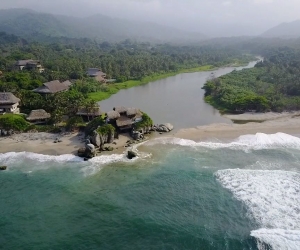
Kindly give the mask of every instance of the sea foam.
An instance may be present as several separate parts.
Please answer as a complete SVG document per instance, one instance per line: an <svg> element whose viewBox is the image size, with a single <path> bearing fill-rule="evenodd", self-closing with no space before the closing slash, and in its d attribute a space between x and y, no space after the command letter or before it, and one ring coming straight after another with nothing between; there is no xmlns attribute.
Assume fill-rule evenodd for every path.
<svg viewBox="0 0 300 250"><path fill-rule="evenodd" d="M257 170L247 170L233 169L231 170L220 170L215 173L216 178L223 186L231 191L236 199L241 201L246 205L248 212L248 216L256 222L261 229L252 231L251 235L257 239L260 249L264 249L262 242L272 247L272 249L300 249L300 173L281 171Z"/></svg>
<svg viewBox="0 0 300 250"><path fill-rule="evenodd" d="M227 143L223 142L215 142L209 141L201 142L197 142L190 140L178 138L173 138L169 137L159 138L149 141L144 145L151 146L159 144L167 144L184 146L191 147L202 147L212 149L221 149L226 148L234 150L246 150L244 151L253 150L269 149L280 148L291 148L300 149L300 138L283 133L270 134L258 133L254 135L244 135L239 137L235 140Z"/></svg>
<svg viewBox="0 0 300 250"><path fill-rule="evenodd" d="M81 162L84 160L83 159L77 156L70 154L66 154L57 156L40 154L28 152L10 152L6 153L0 154L0 163L5 164L17 162L21 162L27 159L27 160L31 160L41 162L46 162L50 161L57 162Z"/></svg>

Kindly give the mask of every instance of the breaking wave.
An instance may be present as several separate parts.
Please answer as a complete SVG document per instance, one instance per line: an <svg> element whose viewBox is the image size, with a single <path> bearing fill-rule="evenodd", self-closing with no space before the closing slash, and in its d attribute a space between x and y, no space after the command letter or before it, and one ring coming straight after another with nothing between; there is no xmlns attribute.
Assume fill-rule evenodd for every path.
<svg viewBox="0 0 300 250"><path fill-rule="evenodd" d="M259 249L268 249L266 246L276 249L284 249L293 250L300 249L300 173L281 171L257 170L246 170L234 169L232 170L220 170L215 173L216 178L225 188L230 190L236 199L241 201L247 206L248 216L254 220L258 224L261 229L251 231L251 236L256 237Z"/></svg>
<svg viewBox="0 0 300 250"><path fill-rule="evenodd" d="M239 137L235 140L231 142L227 143L223 142L196 142L191 140L176 138L166 137L162 138L158 138L147 142L143 145L149 146L153 146L158 144L162 144L166 145L167 144L184 146L191 147L202 147L212 149L221 149L226 148L236 150L259 150L263 149L284 148L291 148L300 149L300 138L283 133L270 134L258 133L254 135L244 135Z"/></svg>
<svg viewBox="0 0 300 250"><path fill-rule="evenodd" d="M24 160L31 160L41 162L50 162L48 161L57 162L81 162L84 160L83 159L77 156L70 154L61 155L57 156L40 154L28 152L10 152L6 153L0 154L0 162L3 164L18 162L22 162Z"/></svg>

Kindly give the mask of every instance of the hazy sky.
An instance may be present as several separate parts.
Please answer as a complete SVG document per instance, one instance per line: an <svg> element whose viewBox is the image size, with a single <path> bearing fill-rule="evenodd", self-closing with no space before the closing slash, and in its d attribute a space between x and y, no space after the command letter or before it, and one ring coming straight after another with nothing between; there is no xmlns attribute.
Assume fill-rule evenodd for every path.
<svg viewBox="0 0 300 250"><path fill-rule="evenodd" d="M40 11L66 15L85 16L98 13L105 14L110 16L130 19L151 21L177 27L183 29L197 31L205 33L230 32L234 35L241 34L258 34L267 29L282 22L300 19L300 0L0 0L0 8L29 8Z"/></svg>

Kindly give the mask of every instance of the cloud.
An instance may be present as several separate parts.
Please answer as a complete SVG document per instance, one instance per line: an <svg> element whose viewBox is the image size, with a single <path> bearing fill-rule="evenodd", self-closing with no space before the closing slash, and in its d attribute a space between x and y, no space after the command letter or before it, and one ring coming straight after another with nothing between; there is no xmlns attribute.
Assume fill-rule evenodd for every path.
<svg viewBox="0 0 300 250"><path fill-rule="evenodd" d="M230 1L224 1L222 4L222 5L227 6L232 4L232 2Z"/></svg>

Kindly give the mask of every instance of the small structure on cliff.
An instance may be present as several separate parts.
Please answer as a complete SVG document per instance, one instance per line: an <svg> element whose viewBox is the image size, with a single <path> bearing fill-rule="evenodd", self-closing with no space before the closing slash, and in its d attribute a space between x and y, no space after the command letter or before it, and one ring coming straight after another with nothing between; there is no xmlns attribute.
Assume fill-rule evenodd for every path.
<svg viewBox="0 0 300 250"><path fill-rule="evenodd" d="M139 109L133 108L127 108L122 106L120 107L114 107L112 111L107 112L106 117L106 119L107 123L111 124L116 127L116 129L120 132L131 132L135 123L141 121L142 119L143 114Z"/></svg>

